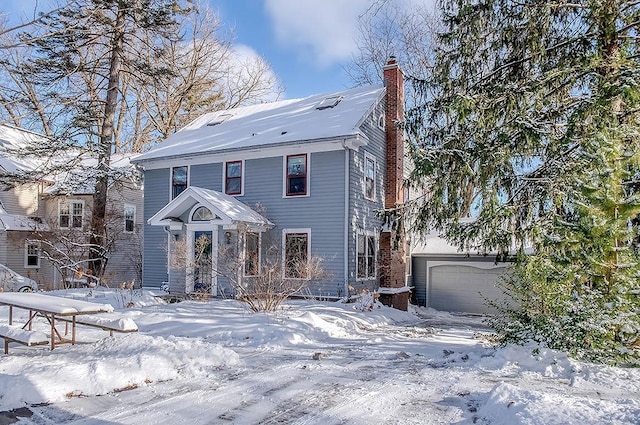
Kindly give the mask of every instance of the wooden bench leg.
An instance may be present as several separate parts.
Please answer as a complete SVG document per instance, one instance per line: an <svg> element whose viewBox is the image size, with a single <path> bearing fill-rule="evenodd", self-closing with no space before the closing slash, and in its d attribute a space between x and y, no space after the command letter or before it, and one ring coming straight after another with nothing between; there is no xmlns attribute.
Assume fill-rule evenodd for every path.
<svg viewBox="0 0 640 425"><path fill-rule="evenodd" d="M8 354L9 346L9 342L5 337L4 340L4 353L7 354Z"/></svg>
<svg viewBox="0 0 640 425"><path fill-rule="evenodd" d="M56 331L55 324L55 319L53 313L51 316L51 350L54 350L55 346L55 338L57 330Z"/></svg>

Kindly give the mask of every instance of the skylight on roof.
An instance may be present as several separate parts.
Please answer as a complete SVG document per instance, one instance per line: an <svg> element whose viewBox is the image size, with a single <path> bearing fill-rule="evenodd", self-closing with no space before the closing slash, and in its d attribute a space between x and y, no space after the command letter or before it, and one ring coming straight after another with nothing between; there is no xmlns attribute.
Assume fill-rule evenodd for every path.
<svg viewBox="0 0 640 425"><path fill-rule="evenodd" d="M338 96L332 96L324 98L318 105L315 109L321 110L335 107L344 97L345 96L336 95Z"/></svg>
<svg viewBox="0 0 640 425"><path fill-rule="evenodd" d="M224 114L217 116L210 121L205 125L209 126L213 126L218 125L226 121L234 115L232 114Z"/></svg>

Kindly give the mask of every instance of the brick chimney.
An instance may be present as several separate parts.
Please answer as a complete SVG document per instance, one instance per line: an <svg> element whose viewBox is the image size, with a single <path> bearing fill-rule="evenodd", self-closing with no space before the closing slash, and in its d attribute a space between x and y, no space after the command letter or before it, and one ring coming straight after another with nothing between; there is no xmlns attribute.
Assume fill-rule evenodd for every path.
<svg viewBox="0 0 640 425"><path fill-rule="evenodd" d="M404 120L404 78L395 57L391 56L383 68L384 82L386 87L385 104L386 157L385 170L385 209L393 209L404 203L404 133L399 123ZM400 233L389 228L382 230L380 237L380 301L384 304L403 310L407 310L410 290L406 283L406 241L404 230Z"/></svg>
<svg viewBox="0 0 640 425"><path fill-rule="evenodd" d="M386 91L385 102L386 100L385 117L386 141L386 168L385 191L385 208L395 208L396 206L404 203L403 174L404 154L404 143L403 130L399 127L398 123L404 120L404 83L403 74L398 65L394 56L391 56L387 63L383 68Z"/></svg>

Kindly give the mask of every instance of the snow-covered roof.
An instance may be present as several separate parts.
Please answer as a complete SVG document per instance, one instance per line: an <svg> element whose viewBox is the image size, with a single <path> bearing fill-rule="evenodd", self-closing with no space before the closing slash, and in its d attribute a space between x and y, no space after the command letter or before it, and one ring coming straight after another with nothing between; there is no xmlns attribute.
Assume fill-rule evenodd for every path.
<svg viewBox="0 0 640 425"><path fill-rule="evenodd" d="M451 243L440 235L437 231L432 230L428 233L415 238L415 242L411 249L411 254L419 256L479 256L494 256L498 254L497 250L486 252L482 252L478 250L460 250L458 246ZM533 253L533 248L527 246L524 251L528 254ZM515 246L512 246L509 251L510 254L515 254L517 251Z"/></svg>
<svg viewBox="0 0 640 425"><path fill-rule="evenodd" d="M205 153L214 153L233 150L291 143L301 141L308 141L355 137L366 139L359 128L363 121L384 94L384 88L381 84L356 88L333 93L316 95L304 98L279 101L209 113L198 118L149 151L136 158L133 162L143 162L162 158L186 156Z"/></svg>
<svg viewBox="0 0 640 425"><path fill-rule="evenodd" d="M98 163L97 159L85 154L80 157L76 167L68 171L60 172L50 178L54 183L43 190L44 194L57 194L61 193L79 195L84 194L89 195L94 193L95 189L96 177L98 172L97 167ZM134 179L136 171L131 161L138 154L112 154L110 164L110 171L114 180L119 180L123 177Z"/></svg>
<svg viewBox="0 0 640 425"><path fill-rule="evenodd" d="M190 210L196 205L200 205L207 208L212 212L213 216L212 222L223 224L233 224L241 222L253 225L268 227L274 226L271 222L245 204L241 202L234 197L216 191L193 186L190 186L147 221L152 225L169 225L172 220Z"/></svg>
<svg viewBox="0 0 640 425"><path fill-rule="evenodd" d="M34 231L36 230L41 231L45 231L49 230L47 225L37 218L22 215L8 214L0 204L0 230Z"/></svg>
<svg viewBox="0 0 640 425"><path fill-rule="evenodd" d="M416 239L415 243L411 250L413 255L469 255L470 253L465 251L461 251L458 247L450 243L444 238L440 236L438 232L432 231Z"/></svg>
<svg viewBox="0 0 640 425"><path fill-rule="evenodd" d="M28 155L20 155L21 150L26 150L31 147L43 145L47 139L46 136L26 130L0 123L0 168L7 173L31 172L39 169L43 171L43 180L52 184L43 190L45 194L93 194L96 180L98 160L90 152L77 149L60 150L38 157L32 154ZM112 154L109 168L114 180L119 180L123 178L134 178L137 171L130 160L138 154Z"/></svg>
<svg viewBox="0 0 640 425"><path fill-rule="evenodd" d="M36 145L44 140L45 136L22 129L2 124L0 124L0 168L9 173L16 173L22 171L31 171L35 169L38 164L32 160L26 159L10 152L32 145Z"/></svg>

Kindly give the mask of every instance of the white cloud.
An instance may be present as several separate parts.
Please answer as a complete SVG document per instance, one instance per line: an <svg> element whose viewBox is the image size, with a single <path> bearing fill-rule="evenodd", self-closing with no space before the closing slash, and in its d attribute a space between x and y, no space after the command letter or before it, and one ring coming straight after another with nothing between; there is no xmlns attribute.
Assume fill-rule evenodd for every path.
<svg viewBox="0 0 640 425"><path fill-rule="evenodd" d="M365 12L371 4L371 0L266 0L265 4L267 16L271 19L273 28L279 43L296 48L302 56L311 58L321 65L327 66L333 63L348 60L356 48L355 38L357 34L358 16Z"/></svg>
<svg viewBox="0 0 640 425"><path fill-rule="evenodd" d="M381 6L383 2L376 0L265 0L266 13L271 23L278 42L283 45L295 48L299 55L320 65L325 66L349 60L357 48L356 41L358 34L358 21L360 16L369 11ZM434 7L435 0L389 0L410 9L416 7Z"/></svg>
<svg viewBox="0 0 640 425"><path fill-rule="evenodd" d="M271 66L265 59L249 46L238 44L233 46L227 59L227 70L219 83L228 100L230 106L236 106L276 101L282 93L281 84Z"/></svg>

